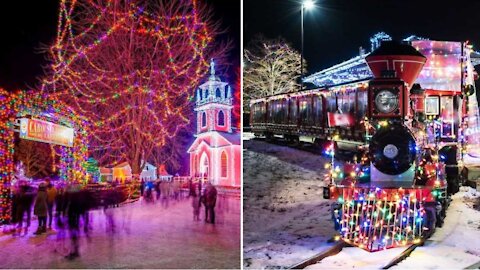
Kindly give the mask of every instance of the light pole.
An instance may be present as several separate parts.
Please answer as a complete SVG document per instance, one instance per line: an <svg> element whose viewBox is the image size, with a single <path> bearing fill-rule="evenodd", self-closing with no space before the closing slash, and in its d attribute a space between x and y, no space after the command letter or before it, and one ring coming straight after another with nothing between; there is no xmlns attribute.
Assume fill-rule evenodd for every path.
<svg viewBox="0 0 480 270"><path fill-rule="evenodd" d="M304 43L304 9L309 10L314 8L315 6L315 2L312 0L306 0L302 2L301 9L301 64L300 71L301 85L301 92L303 89L303 63Z"/></svg>

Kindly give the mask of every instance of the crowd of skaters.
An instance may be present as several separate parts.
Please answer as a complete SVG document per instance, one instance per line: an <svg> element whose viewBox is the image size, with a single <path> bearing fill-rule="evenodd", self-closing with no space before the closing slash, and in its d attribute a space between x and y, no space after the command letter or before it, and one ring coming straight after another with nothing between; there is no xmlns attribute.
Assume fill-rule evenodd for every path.
<svg viewBox="0 0 480 270"><path fill-rule="evenodd" d="M31 226L32 214L38 219L38 226L32 235L39 236L50 232L56 233L58 242L63 242L68 233L70 244L66 258L70 260L79 257L79 239L81 231L89 239L90 222L89 211L96 208L102 208L105 215L106 226L107 232L114 233L115 225L112 208L117 207L121 196L115 188L115 183L112 183L112 189L105 194L101 200L95 197L93 192L87 188L83 188L80 184L71 183L67 184L61 183L55 186L50 179L47 178L36 187L25 181L20 181L12 188L12 207L10 231L14 237L18 237L27 235ZM179 181L146 181L142 179L140 183L140 192L143 200L149 203L156 201L167 207L170 200L190 199L193 210L193 221L201 221L200 213L203 206L205 215L204 222L215 224L215 208L217 200L217 190L211 183L194 182L190 179L187 186L182 186Z"/></svg>
<svg viewBox="0 0 480 270"><path fill-rule="evenodd" d="M12 206L10 231L14 237L23 236L28 234L32 218L32 210L38 221L38 226L33 234L38 236L53 231L52 224L55 224L57 236L57 240L63 239L67 230L71 241L71 247L65 258L72 259L79 257L79 237L82 224L84 234L89 237L90 222L89 211L95 208L102 207L106 213L108 208L118 206L119 201L115 199L120 197L114 189L110 190L102 200L98 200L92 191L74 183L54 186L48 177L45 181L40 183L37 189L24 180L16 184L12 191Z"/></svg>

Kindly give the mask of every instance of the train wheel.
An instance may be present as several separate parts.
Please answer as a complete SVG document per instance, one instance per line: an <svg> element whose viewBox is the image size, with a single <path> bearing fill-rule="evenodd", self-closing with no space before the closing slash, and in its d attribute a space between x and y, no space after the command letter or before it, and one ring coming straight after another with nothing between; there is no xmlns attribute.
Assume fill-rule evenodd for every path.
<svg viewBox="0 0 480 270"><path fill-rule="evenodd" d="M291 144L295 145L293 146L298 146L300 143L299 137L297 136L291 136Z"/></svg>
<svg viewBox="0 0 480 270"><path fill-rule="evenodd" d="M459 177L459 183L463 186L467 185L468 177L468 170L465 166L461 171Z"/></svg>
<svg viewBox="0 0 480 270"><path fill-rule="evenodd" d="M268 142L270 142L274 140L274 137L272 133L265 133L265 140Z"/></svg>
<svg viewBox="0 0 480 270"><path fill-rule="evenodd" d="M317 138L316 138L314 142L315 152L321 154L322 154L326 147L328 142L324 140Z"/></svg>
<svg viewBox="0 0 480 270"><path fill-rule="evenodd" d="M442 200L438 202L437 201L436 212L436 227L442 228L441 227L443 226L445 217L446 217L446 200Z"/></svg>

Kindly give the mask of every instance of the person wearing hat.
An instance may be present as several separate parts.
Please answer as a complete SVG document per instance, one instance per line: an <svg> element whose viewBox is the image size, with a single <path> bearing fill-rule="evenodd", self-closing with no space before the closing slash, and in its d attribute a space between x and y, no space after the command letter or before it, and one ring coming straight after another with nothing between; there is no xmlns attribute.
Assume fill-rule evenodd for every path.
<svg viewBox="0 0 480 270"><path fill-rule="evenodd" d="M38 218L38 228L36 232L34 234L38 235L46 232L47 210L48 212L47 199L46 185L43 181L39 186L37 195L35 201L34 209L34 213Z"/></svg>

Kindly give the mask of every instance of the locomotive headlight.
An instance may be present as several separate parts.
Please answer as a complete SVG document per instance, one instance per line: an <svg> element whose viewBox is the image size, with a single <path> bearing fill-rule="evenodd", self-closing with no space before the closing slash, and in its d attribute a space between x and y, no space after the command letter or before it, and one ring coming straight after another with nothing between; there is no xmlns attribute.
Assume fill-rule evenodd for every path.
<svg viewBox="0 0 480 270"><path fill-rule="evenodd" d="M398 99L398 95L389 90L380 90L375 97L375 106L378 111L385 114L391 113L397 109L398 109L398 105L399 101Z"/></svg>

